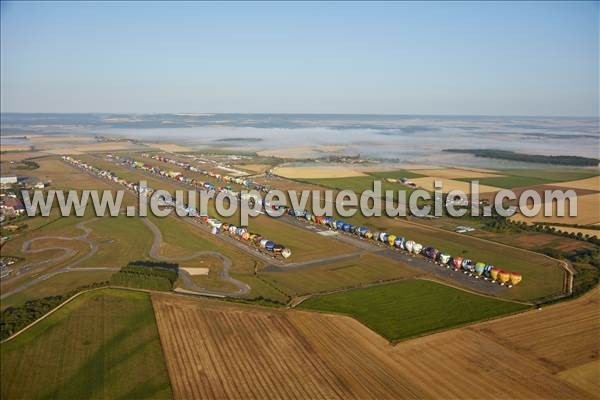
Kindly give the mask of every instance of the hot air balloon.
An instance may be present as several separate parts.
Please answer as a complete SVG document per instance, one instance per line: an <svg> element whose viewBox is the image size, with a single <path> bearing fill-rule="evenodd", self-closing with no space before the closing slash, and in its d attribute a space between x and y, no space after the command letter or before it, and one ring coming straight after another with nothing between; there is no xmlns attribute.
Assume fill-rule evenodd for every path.
<svg viewBox="0 0 600 400"><path fill-rule="evenodd" d="M494 267L490 271L490 276L493 282L495 282L498 278L499 272L500 270Z"/></svg>
<svg viewBox="0 0 600 400"><path fill-rule="evenodd" d="M502 284L506 284L510 279L510 273L506 271L501 270L498 274L498 278L501 283Z"/></svg>
<svg viewBox="0 0 600 400"><path fill-rule="evenodd" d="M475 265L475 271L478 276L482 276L484 272L486 265L485 263L481 262L477 262Z"/></svg>
<svg viewBox="0 0 600 400"><path fill-rule="evenodd" d="M273 252L277 253L281 253L284 247L283 246L279 244L275 244L273 248Z"/></svg>
<svg viewBox="0 0 600 400"><path fill-rule="evenodd" d="M484 274L483 274L486 279L491 277L490 276L491 271L494 267L494 266L488 263L484 269Z"/></svg>
<svg viewBox="0 0 600 400"><path fill-rule="evenodd" d="M368 239L372 239L373 237L373 233L369 231L367 231L364 235L365 238Z"/></svg>
<svg viewBox="0 0 600 400"><path fill-rule="evenodd" d="M392 234L393 235L389 235L387 239L387 244L388 242L389 246L394 246L395 239L397 238L396 236Z"/></svg>
<svg viewBox="0 0 600 400"><path fill-rule="evenodd" d="M417 243L416 242L413 246L413 253L415 254L419 254L421 251L423 247L421 244Z"/></svg>
<svg viewBox="0 0 600 400"><path fill-rule="evenodd" d="M260 247L262 248L266 248L266 244L270 241L267 239L262 239L260 242Z"/></svg>
<svg viewBox="0 0 600 400"><path fill-rule="evenodd" d="M413 251L413 247L415 244L415 242L411 240L405 242L405 248L408 252L412 252Z"/></svg>
<svg viewBox="0 0 600 400"><path fill-rule="evenodd" d="M211 233L215 235L219 233L219 228L215 227L214 226L211 230Z"/></svg>
<svg viewBox="0 0 600 400"><path fill-rule="evenodd" d="M250 239L250 234L248 232L244 232L242 235L242 239L245 240L246 240Z"/></svg>
<svg viewBox="0 0 600 400"><path fill-rule="evenodd" d="M379 238L380 241L382 242L386 242L388 237L388 234L386 233L380 233Z"/></svg>
<svg viewBox="0 0 600 400"><path fill-rule="evenodd" d="M453 267L456 269L458 269L462 267L463 257L459 257L461 256L457 257L454 257L453 260Z"/></svg>
<svg viewBox="0 0 600 400"><path fill-rule="evenodd" d="M463 259L462 265L462 269L466 271L472 271L473 269L473 261L469 259Z"/></svg>
<svg viewBox="0 0 600 400"><path fill-rule="evenodd" d="M268 251L273 251L274 247L275 247L275 243L269 240L265 243L265 249Z"/></svg>
<svg viewBox="0 0 600 400"><path fill-rule="evenodd" d="M449 254L445 253L441 253L438 255L438 259L440 263L444 265L448 264L449 261L451 257Z"/></svg>
<svg viewBox="0 0 600 400"><path fill-rule="evenodd" d="M308 212L307 211L304 215L305 219L309 221L312 219L312 213Z"/></svg>
<svg viewBox="0 0 600 400"><path fill-rule="evenodd" d="M510 281L513 286L519 284L522 280L522 276L520 273L516 272L511 272L510 275Z"/></svg>
<svg viewBox="0 0 600 400"><path fill-rule="evenodd" d="M394 246L397 248L403 249L404 239L403 237L397 237L394 242Z"/></svg>
<svg viewBox="0 0 600 400"><path fill-rule="evenodd" d="M283 257L287 259L288 258L291 256L291 250L287 248L283 248L285 249L282 249L281 254Z"/></svg>

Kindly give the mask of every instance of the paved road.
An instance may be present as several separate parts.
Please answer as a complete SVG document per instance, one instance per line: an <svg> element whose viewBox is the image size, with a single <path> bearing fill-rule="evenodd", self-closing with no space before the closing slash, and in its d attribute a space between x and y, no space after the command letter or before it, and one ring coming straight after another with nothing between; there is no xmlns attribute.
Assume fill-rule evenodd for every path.
<svg viewBox="0 0 600 400"><path fill-rule="evenodd" d="M69 272L104 271L118 271L119 268L104 267L82 268L73 268L77 265L90 258L96 253L98 248L96 243L87 237L93 232L86 224L99 220L95 218L78 223L74 226L78 229L83 230L83 234L75 237L57 236L46 236L38 237L25 241L22 246L22 252L26 254L34 254L50 250L62 250L63 254L56 257L46 259L42 261L26 264L19 268L20 273L9 278L15 278L24 274L41 265L63 262L77 253L69 247L57 246L51 246L40 249L31 249L32 244L36 241L43 240L51 240L80 241L88 244L90 251L82 257L57 270L42 275L26 282L10 290L4 291L0 294L0 300L17 293L59 274Z"/></svg>
<svg viewBox="0 0 600 400"><path fill-rule="evenodd" d="M144 223L146 224L153 234L154 240L149 254L151 258L161 261L174 262L186 261L205 256L211 256L217 258L223 263L223 267L220 273L220 278L224 281L228 282L236 286L239 289L235 292L212 290L200 287L194 282L191 276L187 271L180 269L179 274L183 281L186 289L197 294L216 295L224 295L237 297L242 296L250 292L251 287L245 283L231 277L229 273L232 263L230 259L215 251L199 251L187 256L181 257L164 257L159 254L162 237L161 233L157 226L147 218L143 218Z"/></svg>

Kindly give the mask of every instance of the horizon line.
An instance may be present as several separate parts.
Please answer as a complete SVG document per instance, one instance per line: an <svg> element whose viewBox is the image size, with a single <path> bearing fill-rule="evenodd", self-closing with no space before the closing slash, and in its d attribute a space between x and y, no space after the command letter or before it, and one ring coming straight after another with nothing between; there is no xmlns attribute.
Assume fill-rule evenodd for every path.
<svg viewBox="0 0 600 400"><path fill-rule="evenodd" d="M191 114L202 115L297 115L308 115L323 116L327 115L338 116L412 116L435 117L515 117L538 118L579 118L600 119L600 115L582 115L578 114L570 115L551 115L529 114L459 114L443 113L439 114L435 113L407 113L403 114L389 113L330 113L298 112L197 112L186 111L172 112L89 112L47 112L7 111L4 112L0 111L0 115L9 114L35 114L58 115L87 115L91 114L104 115L159 115L163 114L172 115Z"/></svg>

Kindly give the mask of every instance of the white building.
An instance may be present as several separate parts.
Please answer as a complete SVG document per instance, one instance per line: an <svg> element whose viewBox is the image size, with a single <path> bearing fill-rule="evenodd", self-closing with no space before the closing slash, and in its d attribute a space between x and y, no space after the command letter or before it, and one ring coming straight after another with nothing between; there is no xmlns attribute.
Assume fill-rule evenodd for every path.
<svg viewBox="0 0 600 400"><path fill-rule="evenodd" d="M17 183L17 177L15 176L3 176L1 177L0 178L0 184L13 184Z"/></svg>

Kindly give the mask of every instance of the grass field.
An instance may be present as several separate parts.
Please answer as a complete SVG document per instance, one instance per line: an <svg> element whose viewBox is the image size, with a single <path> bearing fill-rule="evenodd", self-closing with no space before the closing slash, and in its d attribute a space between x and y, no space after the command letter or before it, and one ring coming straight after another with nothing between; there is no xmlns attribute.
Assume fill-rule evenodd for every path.
<svg viewBox="0 0 600 400"><path fill-rule="evenodd" d="M322 266L278 272L261 272L260 276L282 291L291 296L296 296L319 292L323 292L354 287L381 281L417 276L423 274L419 270L384 257L372 254L363 254L354 258L330 263Z"/></svg>
<svg viewBox="0 0 600 400"><path fill-rule="evenodd" d="M430 281L420 280L408 280L399 282L352 290L311 298L300 304L301 308L346 314L352 316L391 341L400 340L433 332L526 309L526 305L502 301L469 293Z"/></svg>
<svg viewBox="0 0 600 400"><path fill-rule="evenodd" d="M600 175L599 169L592 169L582 168L578 169L568 168L549 168L547 169L507 169L499 170L498 173L505 176L482 178L478 179L481 185L493 186L510 189L520 187L533 186L561 182L571 181L588 178ZM467 178L457 180L470 181L473 179Z"/></svg>
<svg viewBox="0 0 600 400"><path fill-rule="evenodd" d="M104 289L85 293L17 338L1 345L1 397L5 399L61 398L67 399L171 398L171 391L152 307L148 294L110 289Z"/></svg>
<svg viewBox="0 0 600 400"><path fill-rule="evenodd" d="M20 292L6 298L1 301L1 309L11 306L15 306L23 304L26 300L45 297L49 296L62 295L71 291L79 287L88 285L94 283L108 281L113 273L112 271L92 271L78 272L72 272L62 273L54 276Z"/></svg>
<svg viewBox="0 0 600 400"><path fill-rule="evenodd" d="M392 190L394 193L394 200L398 199L397 193L399 189L406 191L408 199L413 190L405 186L395 183L390 183L384 180L387 178L418 178L423 176L416 173L405 170L393 170L395 171L371 172L363 176L336 178L300 179L299 181L322 186L328 188L339 190L350 190L360 194L366 190L373 190L373 183L376 179L381 181L382 198L385 198L385 190Z"/></svg>

